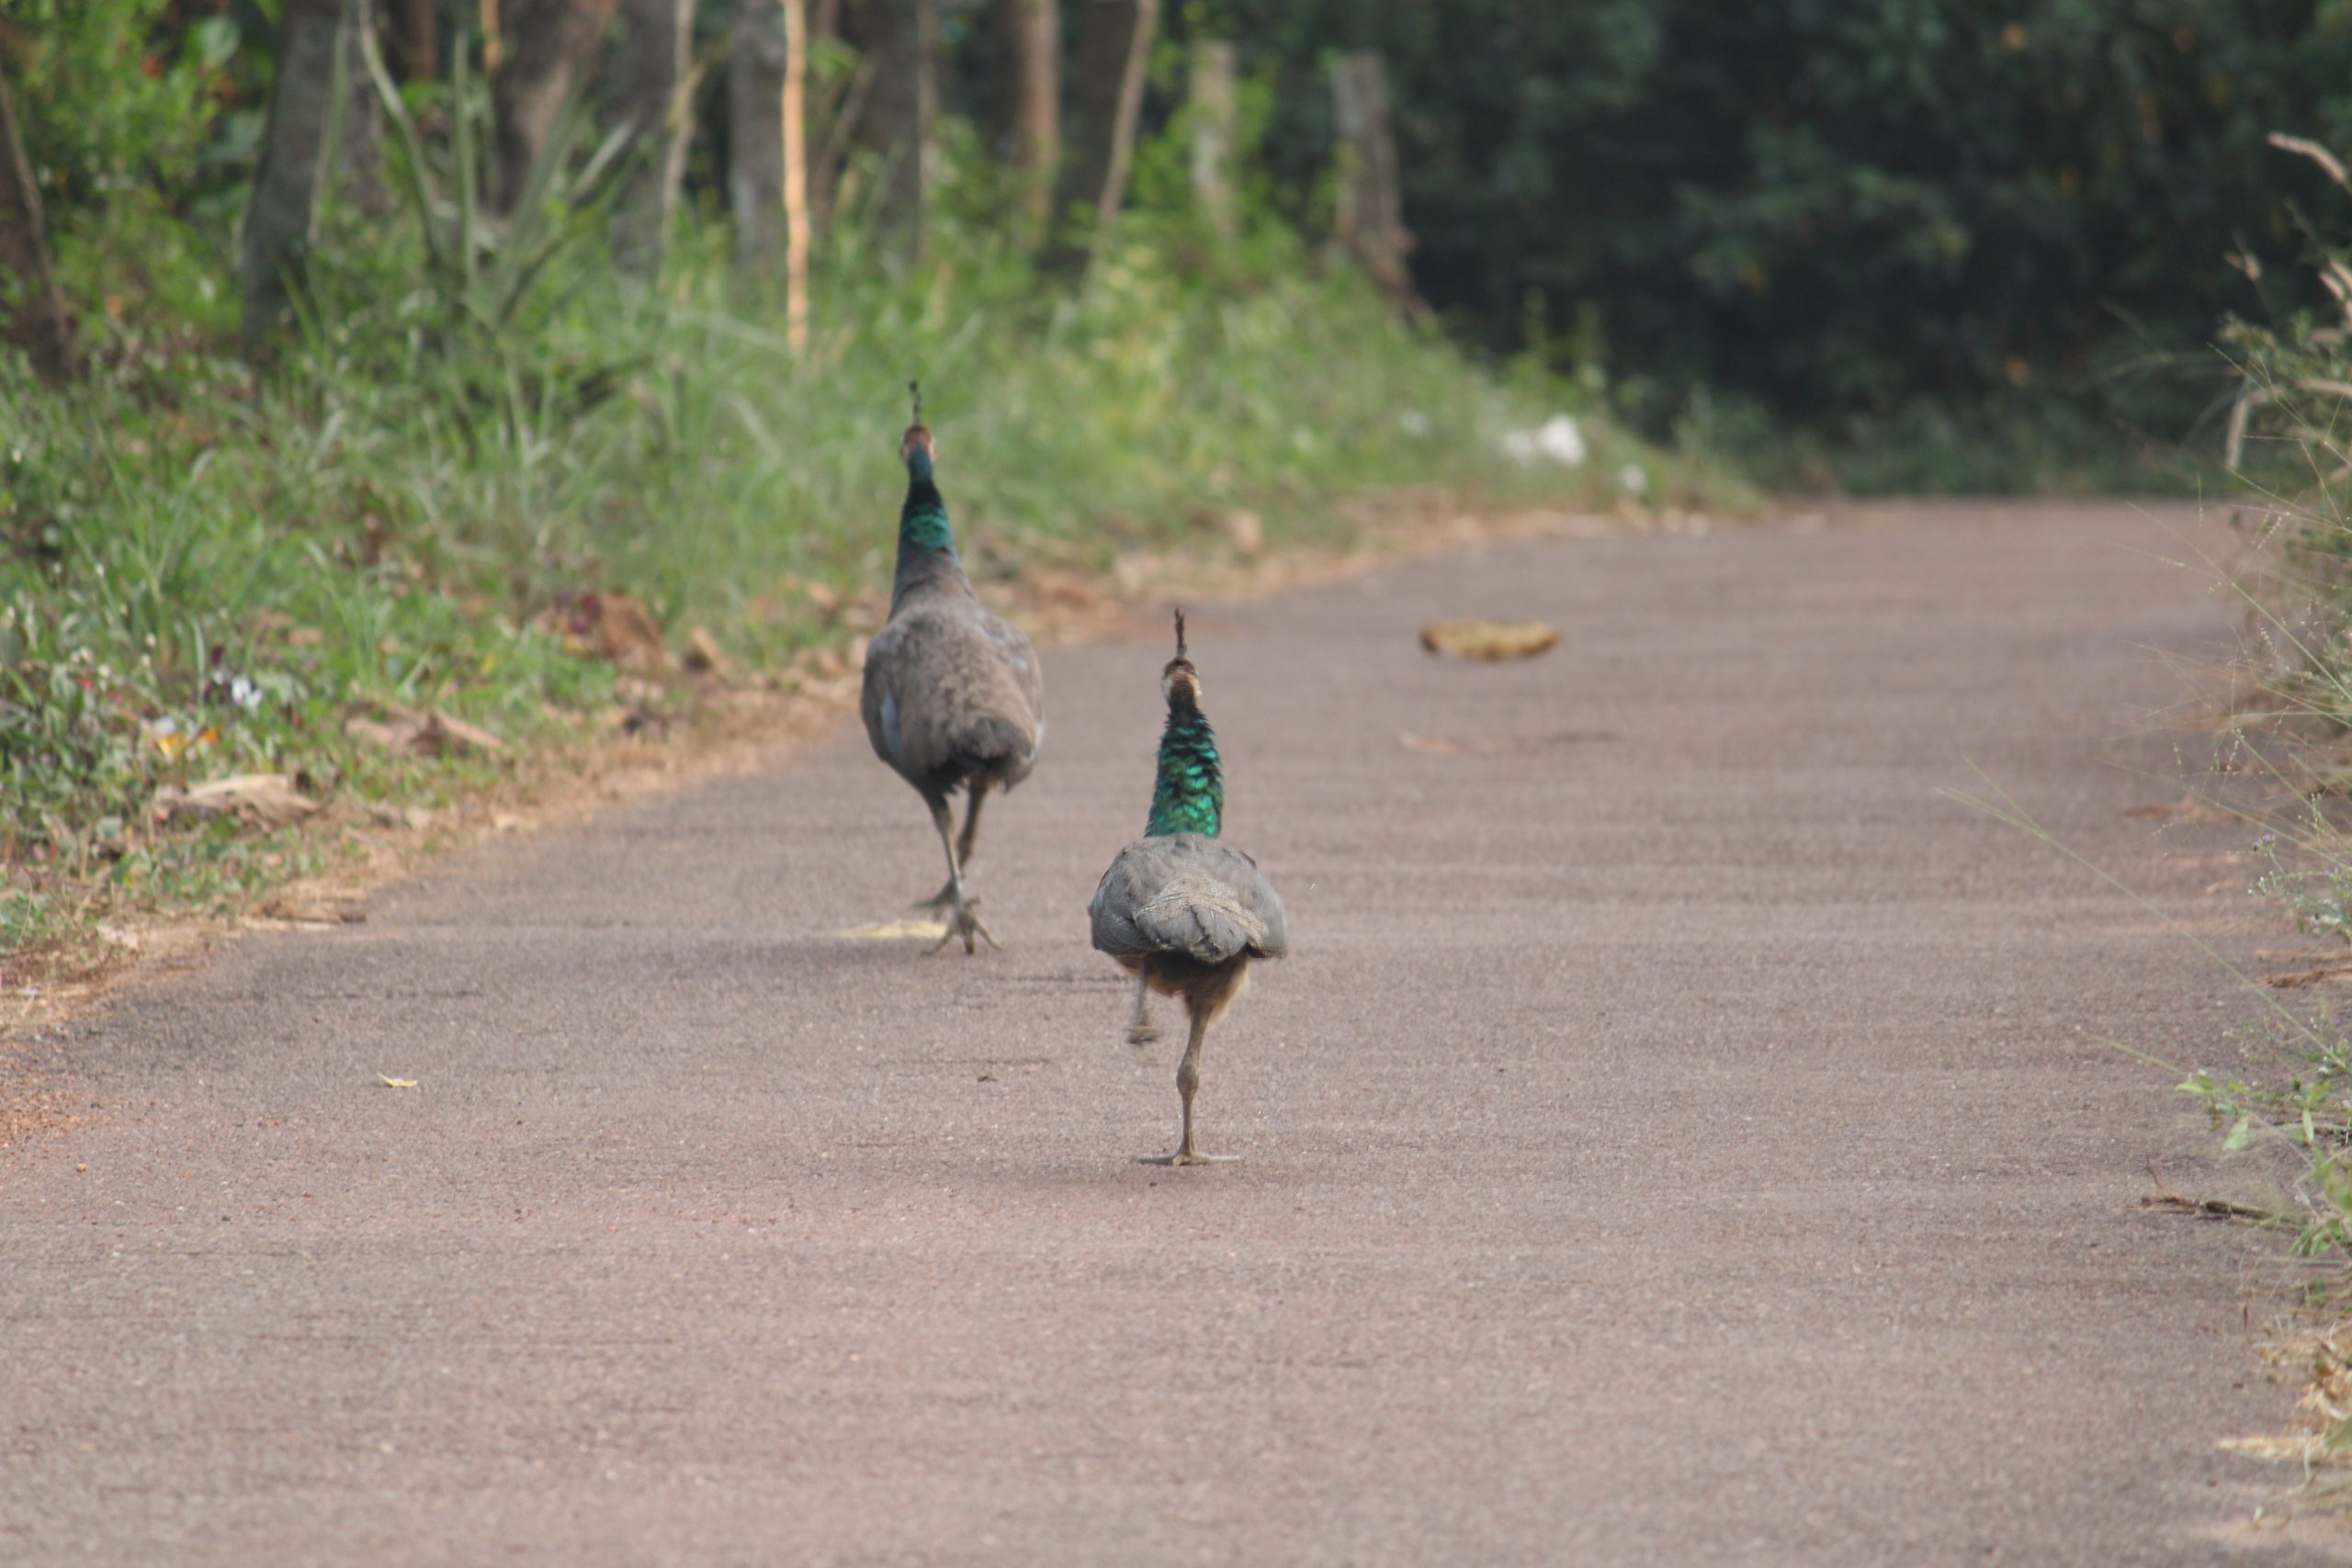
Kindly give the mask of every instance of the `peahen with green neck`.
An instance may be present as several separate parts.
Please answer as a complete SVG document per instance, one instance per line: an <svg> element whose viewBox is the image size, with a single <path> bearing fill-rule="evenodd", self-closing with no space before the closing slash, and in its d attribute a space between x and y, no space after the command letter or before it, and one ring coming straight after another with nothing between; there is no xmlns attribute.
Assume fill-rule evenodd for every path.
<svg viewBox="0 0 2352 1568"><path fill-rule="evenodd" d="M916 789L930 809L949 865L946 884L924 907L947 912L946 928L933 953L959 938L969 954L977 937L999 945L977 914L978 899L966 892L965 872L975 851L982 803L990 789L1010 789L1032 771L1043 732L1041 669L1028 637L980 604L957 555L944 501L933 479L933 436L922 423L920 390L911 384L915 417L900 446L910 480L901 513L890 615L869 646L864 668L861 711L875 753ZM960 836L955 834L950 797L958 787L967 793L966 817Z"/></svg>
<svg viewBox="0 0 2352 1568"><path fill-rule="evenodd" d="M1106 871L1090 906L1092 944L1137 975L1137 987L1128 1040L1140 1045L1157 1037L1148 1013L1150 990L1183 998L1190 1025L1188 1046L1176 1073L1182 1114L1181 1147L1159 1164L1191 1165L1235 1156L1201 1155L1195 1147L1193 1114L1203 1043L1210 1026L1244 987L1250 961L1282 957L1286 952L1286 919L1280 897L1249 855L1219 840L1224 802L1222 768L1214 733L1200 706L1201 681L1187 656L1182 614L1175 615L1176 655L1163 669L1162 690L1167 707L1147 836L1125 847Z"/></svg>

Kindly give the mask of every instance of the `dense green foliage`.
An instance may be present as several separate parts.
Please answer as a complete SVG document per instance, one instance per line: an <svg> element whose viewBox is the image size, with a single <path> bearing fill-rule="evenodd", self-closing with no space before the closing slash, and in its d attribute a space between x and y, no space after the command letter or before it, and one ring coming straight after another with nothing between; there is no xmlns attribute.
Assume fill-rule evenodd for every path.
<svg viewBox="0 0 2352 1568"><path fill-rule="evenodd" d="M234 321L235 300L216 249L236 220L260 133L269 30L254 12L244 28L228 12L175 28L169 0L23 0L0 21L0 63L9 68L28 155L42 194L53 247L82 330L100 354L135 354L214 333Z"/></svg>
<svg viewBox="0 0 2352 1568"><path fill-rule="evenodd" d="M1334 47L1378 47L1390 63L1418 285L1457 332L1498 351L1530 350L1608 389L1617 409L1655 434L1686 421L1715 443L1770 457L1785 475L1882 488L1905 481L2012 487L2131 476L2094 455L2193 439L2211 450L2230 374L2213 337L2223 314L2269 321L2309 302L2294 211L2318 196L2317 175L2264 144L2271 130L2352 141L2352 13L2324 0L2032 0L1992 10L1959 0L1783 0L1757 7L1680 1L1189 0L1170 6L1148 118L1161 128L1182 116L1183 42L1197 34L1237 38L1250 73L1250 187L1311 232L1328 205L1333 124L1325 65ZM252 160L272 42L267 7L241 3L205 17L161 0L27 0L10 33L65 267L107 333L215 318L225 303L188 254L233 200ZM996 77L982 12L954 9L945 17L952 105L985 118ZM1182 146L1145 146L1136 191L1147 209L1182 189ZM706 141L689 167L704 203L722 188L724 146ZM704 48L715 47L731 6L711 0L698 18ZM156 288L182 289L163 316L136 308Z"/></svg>
<svg viewBox="0 0 2352 1568"><path fill-rule="evenodd" d="M1746 6L1704 0L1597 0L1572 6L1518 0L1213 0L1183 8L1187 27L1236 31L1274 84L1267 152L1294 204L1311 204L1330 129L1317 62L1333 44L1378 46L1391 64L1419 286L1460 324L1499 346L1534 343L1564 363L1604 365L1621 397L1656 420L1711 395L1719 425L1801 425L1846 446L1954 446L2015 415L2070 402L2096 420L2176 440L2227 400L2227 367L2211 345L2225 311L2263 319L2308 299L2291 209L2324 188L2310 168L2263 145L2273 130L2340 141L2352 130L2352 12L2324 0L2030 0L1995 8L1962 0L1782 0ZM2005 455L2027 483L2064 457L2030 442ZM2259 287L2224 260L2241 249L2264 265ZM1996 483L1999 471L1951 477ZM2052 434L2079 440L2080 420Z"/></svg>

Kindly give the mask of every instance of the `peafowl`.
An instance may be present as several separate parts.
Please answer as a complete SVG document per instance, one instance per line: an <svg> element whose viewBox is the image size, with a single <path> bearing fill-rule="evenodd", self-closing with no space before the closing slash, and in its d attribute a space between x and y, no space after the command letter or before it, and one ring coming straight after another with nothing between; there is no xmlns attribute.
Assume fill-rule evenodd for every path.
<svg viewBox="0 0 2352 1568"><path fill-rule="evenodd" d="M1286 952L1285 915L1280 897L1249 855L1220 841L1224 784L1215 736L1200 707L1201 681L1187 654L1182 610L1175 614L1176 655L1163 669L1162 689L1167 709L1147 835L1123 849L1102 878L1090 907L1092 944L1136 974L1136 990L1128 1040L1139 1045L1158 1037L1149 1019L1149 991L1182 998L1189 1016L1190 1039L1176 1076L1182 1110L1182 1140L1176 1154L1152 1163L1191 1165L1236 1156L1201 1155L1195 1145L1192 1113L1207 1029L1243 987L1251 959L1282 957Z"/></svg>
<svg viewBox="0 0 2352 1568"><path fill-rule="evenodd" d="M922 423L920 389L910 383L915 420L900 442L909 481L901 514L889 616L870 643L864 668L860 709L876 754L912 785L929 807L947 859L948 881L923 907L951 913L934 953L959 937L967 954L975 951L975 936L1000 945L977 915L978 900L966 892L963 873L973 856L982 805L989 790L1014 786L1031 772L1043 733L1041 669L1028 637L980 604L957 555L944 502L933 479L934 439ZM967 794L966 818L960 837L955 835L950 796L960 786Z"/></svg>

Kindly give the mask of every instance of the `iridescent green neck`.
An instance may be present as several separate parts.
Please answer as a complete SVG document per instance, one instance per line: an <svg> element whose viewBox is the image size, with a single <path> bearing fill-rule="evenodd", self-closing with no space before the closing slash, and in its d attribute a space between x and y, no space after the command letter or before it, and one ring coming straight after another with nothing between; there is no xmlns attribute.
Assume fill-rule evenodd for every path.
<svg viewBox="0 0 2352 1568"><path fill-rule="evenodd" d="M919 446L908 457L909 485L901 513L899 542L902 553L908 550L954 552L954 542L944 502L933 481L931 453Z"/></svg>
<svg viewBox="0 0 2352 1568"><path fill-rule="evenodd" d="M1156 780L1147 836L1188 832L1215 837L1220 830L1224 795L1220 761L1212 728L1196 705L1188 701L1172 704L1159 750Z"/></svg>

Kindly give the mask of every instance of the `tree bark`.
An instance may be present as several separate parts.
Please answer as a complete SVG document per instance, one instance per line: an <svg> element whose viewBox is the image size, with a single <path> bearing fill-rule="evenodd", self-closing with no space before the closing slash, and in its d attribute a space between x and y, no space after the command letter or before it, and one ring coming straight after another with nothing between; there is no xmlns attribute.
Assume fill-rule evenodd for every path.
<svg viewBox="0 0 2352 1568"><path fill-rule="evenodd" d="M783 224L786 173L783 98L790 51L787 24L780 0L742 0L732 24L728 62L729 195L734 223L734 257L739 273L750 279L769 276L775 254L786 238Z"/></svg>
<svg viewBox="0 0 2352 1568"><path fill-rule="evenodd" d="M381 215L387 205L381 179L382 108L366 63L363 38L378 22L374 0L347 0L338 53L338 91L340 97L338 188L343 197L369 215Z"/></svg>
<svg viewBox="0 0 2352 1568"><path fill-rule="evenodd" d="M694 0L620 0L620 31L615 67L615 107L634 135L629 173L616 198L614 236L616 265L626 273L647 278L659 272L684 165L691 121L681 95L690 61Z"/></svg>
<svg viewBox="0 0 2352 1568"><path fill-rule="evenodd" d="M14 301L0 321L6 328L5 340L26 350L38 374L52 381L63 379L71 369L72 345L70 324L50 253L40 198L25 152L6 75L0 75L0 309Z"/></svg>
<svg viewBox="0 0 2352 1568"><path fill-rule="evenodd" d="M1060 154L1059 0L997 0L1002 130L1001 152L1018 174L1021 212L1032 224L1042 224L1050 214L1054 183Z"/></svg>
<svg viewBox="0 0 2352 1568"><path fill-rule="evenodd" d="M312 237L322 165L334 104L337 52L344 35L346 0L288 0L280 25L277 63L262 146L243 226L240 276L243 298L242 334L247 352L256 350L279 327L288 306L288 276L299 274Z"/></svg>
<svg viewBox="0 0 2352 1568"><path fill-rule="evenodd" d="M875 232L899 246L910 258L920 258L923 251L926 175L937 111L938 13L936 0L866 0L857 12L858 39L874 73L857 127L857 141L881 161L880 186L872 209Z"/></svg>
<svg viewBox="0 0 2352 1568"><path fill-rule="evenodd" d="M1415 300L1406 260L1415 242L1402 222L1400 171L1385 95L1381 59L1375 51L1361 51L1337 57L1331 66L1339 141L1333 245L1351 257L1382 289L1408 304Z"/></svg>
<svg viewBox="0 0 2352 1568"><path fill-rule="evenodd" d="M806 87L808 28L805 0L784 0L783 8L786 51L782 93L783 206L786 237L786 313L788 346L797 354L807 350L808 328L808 265L810 240L806 136Z"/></svg>
<svg viewBox="0 0 2352 1568"><path fill-rule="evenodd" d="M1047 254L1048 269L1069 273L1081 272L1107 237L1123 201L1141 102L1145 66L1159 0L1081 0L1084 6L1075 60L1072 122L1054 205L1054 234Z"/></svg>
<svg viewBox="0 0 2352 1568"><path fill-rule="evenodd" d="M510 213L543 151L565 100L586 85L607 37L616 0L508 0L499 7L502 58L491 80L494 124L490 197L494 211Z"/></svg>
<svg viewBox="0 0 2352 1568"><path fill-rule="evenodd" d="M401 0L400 62L404 81L432 81L438 75L436 0Z"/></svg>
<svg viewBox="0 0 2352 1568"><path fill-rule="evenodd" d="M1233 235L1237 226L1232 166L1238 118L1236 53L1231 42L1203 39L1193 43L1188 80L1191 140L1191 184L1196 204L1212 230L1221 235Z"/></svg>
<svg viewBox="0 0 2352 1568"><path fill-rule="evenodd" d="M840 175L853 129L860 118L873 76L871 61L861 59L850 73L808 76L804 120L807 147L808 205L812 234L820 234L829 229ZM808 39L811 46L844 41L843 0L813 0L809 6Z"/></svg>

